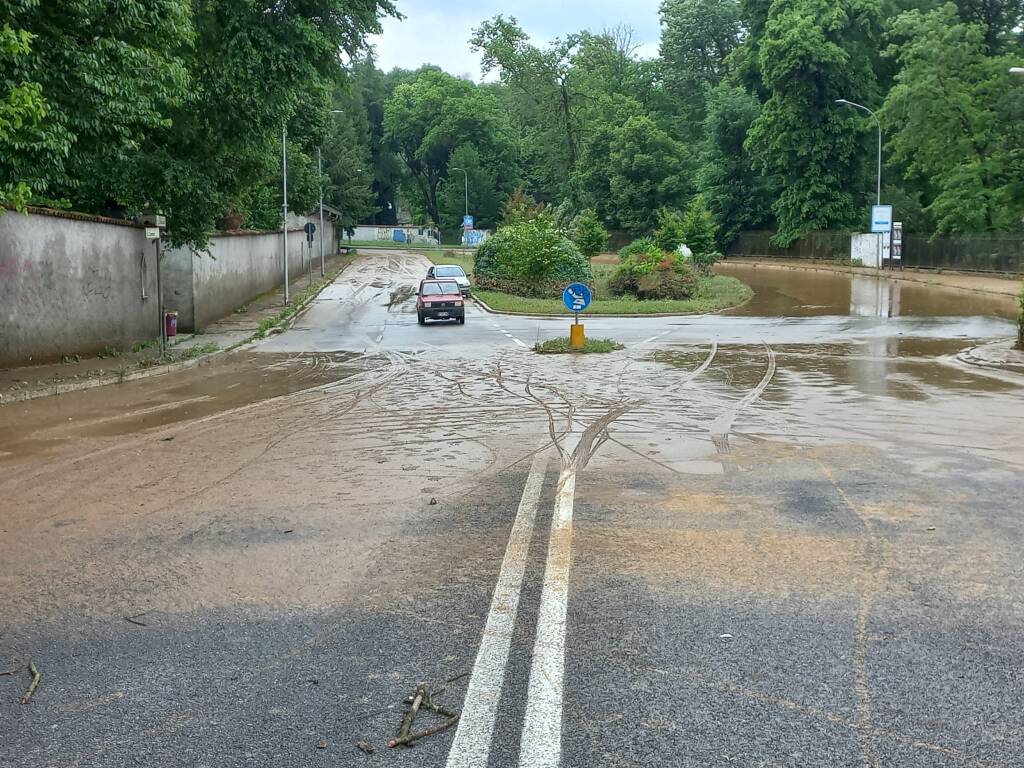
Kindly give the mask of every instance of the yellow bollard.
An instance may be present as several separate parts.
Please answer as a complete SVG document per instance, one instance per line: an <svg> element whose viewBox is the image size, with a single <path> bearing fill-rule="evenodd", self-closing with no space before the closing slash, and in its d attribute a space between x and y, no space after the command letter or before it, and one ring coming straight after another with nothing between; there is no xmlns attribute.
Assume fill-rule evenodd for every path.
<svg viewBox="0 0 1024 768"><path fill-rule="evenodd" d="M584 326L577 323L570 326L570 347L573 349L583 349L585 345L585 339Z"/></svg>

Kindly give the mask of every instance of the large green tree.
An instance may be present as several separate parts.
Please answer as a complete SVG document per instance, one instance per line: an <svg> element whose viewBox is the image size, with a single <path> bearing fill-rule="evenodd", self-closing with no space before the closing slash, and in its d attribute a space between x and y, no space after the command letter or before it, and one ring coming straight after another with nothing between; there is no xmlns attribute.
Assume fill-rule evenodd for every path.
<svg viewBox="0 0 1024 768"><path fill-rule="evenodd" d="M698 133L703 118L705 93L720 82L725 75L728 57L741 41L740 0L663 0L661 7L662 31L660 49L665 84L677 99L690 126Z"/></svg>
<svg viewBox="0 0 1024 768"><path fill-rule="evenodd" d="M785 245L811 230L847 226L858 220L859 203L866 202L864 178L864 122L835 107L835 100L844 98L861 103L877 103L876 80L871 64L879 35L880 8L878 0L773 0L760 44L759 64L764 83L771 95L750 130L746 144L759 170L779 177L781 190L773 208L778 222L777 240Z"/></svg>
<svg viewBox="0 0 1024 768"><path fill-rule="evenodd" d="M35 83L46 105L40 128L47 140L23 142L0 158L3 177L28 186L37 198L66 199L81 208L100 210L125 201L118 199L150 135L169 126L169 113L187 97L191 83L187 63L194 35L188 0L111 0L92 2L81 0L5 0L0 4L9 27L31 35L32 45L15 56L4 56L0 76L6 82ZM143 190L135 189L133 197L140 197Z"/></svg>
<svg viewBox="0 0 1024 768"><path fill-rule="evenodd" d="M0 29L0 62L4 66L0 71L0 157L12 159L25 148L31 146L38 151L44 149L46 144L50 144L50 151L66 152L66 146L38 129L48 111L39 84L19 78L13 71L18 59L27 56L31 49L32 34L24 30L16 30L6 23ZM5 173L0 179L0 215L3 207L8 204L22 211L32 197L32 189L25 179L14 174L8 162L0 161L0 167Z"/></svg>
<svg viewBox="0 0 1024 768"><path fill-rule="evenodd" d="M708 92L707 113L703 126L706 139L697 176L697 186L705 202L720 224L720 235L723 246L732 242L741 230L764 226L771 218L771 207L775 192L774 178L754 170L752 159L744 146L750 127L760 114L761 106L756 97L741 86L722 84Z"/></svg>
<svg viewBox="0 0 1024 768"><path fill-rule="evenodd" d="M488 189L476 190L480 194L511 189L519 176L515 142L507 116L499 101L490 90L438 71L423 71L411 82L399 85L386 105L384 119L385 135L405 165L412 185L426 214L434 224L446 224L439 207L438 184L449 176L452 156L460 147L469 146L475 150L475 159L463 155L462 162L481 170L475 181L487 184ZM452 187L463 178L461 172L452 176Z"/></svg>
<svg viewBox="0 0 1024 768"><path fill-rule="evenodd" d="M896 83L886 101L882 116L890 133L889 145L895 162L902 167L908 180L931 197L927 210L936 217L938 232L951 233L1019 229L1024 212L1024 84L1008 73L1009 67L1018 63L1013 56L988 56L987 28L981 24L963 24L955 6L949 4L930 12L908 11L893 24L892 35L904 42L891 46L888 53L900 62Z"/></svg>

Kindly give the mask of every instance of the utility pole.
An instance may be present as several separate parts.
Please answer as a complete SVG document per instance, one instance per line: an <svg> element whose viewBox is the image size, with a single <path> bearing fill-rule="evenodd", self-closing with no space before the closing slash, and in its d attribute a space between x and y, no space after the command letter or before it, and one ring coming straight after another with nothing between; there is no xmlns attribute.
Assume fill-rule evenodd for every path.
<svg viewBox="0 0 1024 768"><path fill-rule="evenodd" d="M319 192L319 216L320 238L320 256L321 278L325 277L324 235L323 196L322 169L321 148L318 146L318 170Z"/></svg>
<svg viewBox="0 0 1024 768"><path fill-rule="evenodd" d="M284 301L285 305L289 304L289 271L288 248L288 213L287 190L287 139L285 126L282 131L282 173L283 195L283 244L284 254L283 258L284 272Z"/></svg>

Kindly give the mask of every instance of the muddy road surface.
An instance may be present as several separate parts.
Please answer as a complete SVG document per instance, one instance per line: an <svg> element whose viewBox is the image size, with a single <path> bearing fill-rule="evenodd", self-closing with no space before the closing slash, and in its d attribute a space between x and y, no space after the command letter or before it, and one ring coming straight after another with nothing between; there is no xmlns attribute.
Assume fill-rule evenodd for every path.
<svg viewBox="0 0 1024 768"><path fill-rule="evenodd" d="M758 291L752 303L719 316L588 320L588 331L624 341L622 352L576 358L535 355L533 341L564 334L567 321L490 315L470 306L465 326L417 325L410 292L427 265L418 255L384 252L358 259L288 331L206 368L0 408L0 673L1 765L62 766L432 766L458 768L637 766L1019 766L1024 749L1024 378L960 363L959 351L1012 333L1007 309L992 301L840 275L809 278L728 266ZM408 748L388 749L419 682L443 688L434 703L461 714L459 723ZM41 673L38 689L24 706L30 660ZM412 730L445 723L444 716L423 710Z"/></svg>

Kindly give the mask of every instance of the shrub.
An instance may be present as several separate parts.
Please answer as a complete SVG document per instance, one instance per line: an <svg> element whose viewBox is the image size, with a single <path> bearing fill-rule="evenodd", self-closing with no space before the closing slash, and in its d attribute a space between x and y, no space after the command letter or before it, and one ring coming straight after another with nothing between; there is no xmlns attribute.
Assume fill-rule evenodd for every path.
<svg viewBox="0 0 1024 768"><path fill-rule="evenodd" d="M547 216L545 204L538 202L521 187L516 187L503 204L501 210L501 221L504 226L519 224Z"/></svg>
<svg viewBox="0 0 1024 768"><path fill-rule="evenodd" d="M620 250L621 265L608 280L608 288L611 293L618 296L629 294L641 299L683 299L692 297L699 289L699 277L689 265L684 262L678 253L665 253L652 239L640 239Z"/></svg>
<svg viewBox="0 0 1024 768"><path fill-rule="evenodd" d="M676 252L680 245L686 243L686 230L684 224L683 217L680 213L666 209L661 209L658 213L658 227L654 236L654 241L661 250L672 253Z"/></svg>
<svg viewBox="0 0 1024 768"><path fill-rule="evenodd" d="M682 219L684 242L690 249L693 255L694 264L702 273L709 273L713 265L720 257L717 251L716 239L718 228L713 215L704 202L703 198L699 195L693 198Z"/></svg>
<svg viewBox="0 0 1024 768"><path fill-rule="evenodd" d="M593 278L589 264L577 247L549 221L544 217L501 228L477 249L474 259L474 272L478 281L500 281L506 286L517 285L521 291L535 294L538 286L561 285L572 281L588 282Z"/></svg>
<svg viewBox="0 0 1024 768"><path fill-rule="evenodd" d="M570 237L588 260L601 252L607 245L609 238L609 233L601 223L593 209L586 209L574 219L570 228Z"/></svg>

